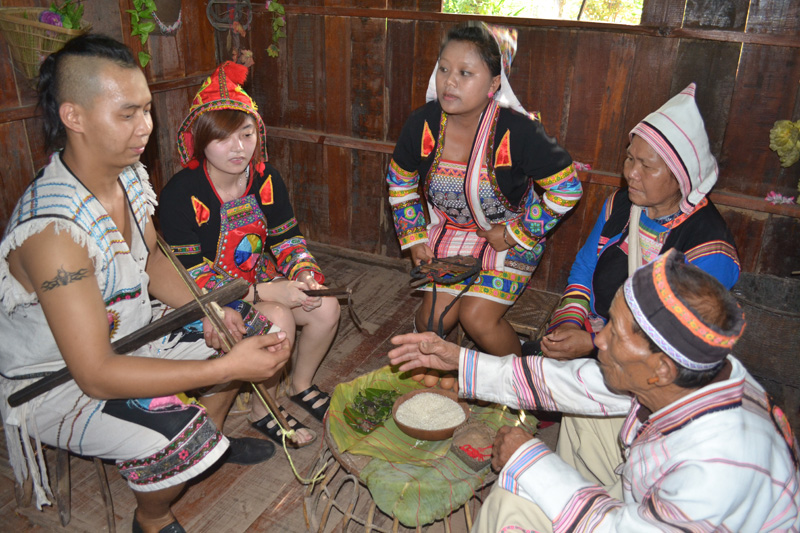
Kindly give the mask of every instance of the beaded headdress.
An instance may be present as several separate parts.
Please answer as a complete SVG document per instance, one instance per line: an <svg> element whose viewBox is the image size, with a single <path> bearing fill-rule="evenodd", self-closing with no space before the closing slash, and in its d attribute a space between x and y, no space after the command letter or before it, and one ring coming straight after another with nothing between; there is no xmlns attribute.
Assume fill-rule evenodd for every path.
<svg viewBox="0 0 800 533"><path fill-rule="evenodd" d="M192 127L197 118L208 111L222 110L226 109L242 111L253 117L256 123L261 147L260 161L258 171L263 171L263 162L268 161L268 156L266 146L266 129L255 102L241 87L247 77L248 67L227 60L217 68L205 81L193 99L188 115L183 122L178 132L178 148L180 156L180 161L183 166L196 167L197 161L194 152L194 141L192 131Z"/></svg>

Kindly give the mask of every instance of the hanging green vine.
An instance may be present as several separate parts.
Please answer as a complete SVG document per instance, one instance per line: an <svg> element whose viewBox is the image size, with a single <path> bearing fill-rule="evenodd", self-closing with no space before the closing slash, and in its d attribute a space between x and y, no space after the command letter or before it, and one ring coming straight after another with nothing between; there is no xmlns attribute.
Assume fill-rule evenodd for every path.
<svg viewBox="0 0 800 533"><path fill-rule="evenodd" d="M153 15L157 8L154 0L132 0L134 9L125 11L131 15L131 36L139 36L142 46L146 43L151 32L155 30L156 24ZM143 68L148 64L151 58L150 54L144 51L139 51L138 56L140 64Z"/></svg>
<svg viewBox="0 0 800 533"><path fill-rule="evenodd" d="M285 8L276 0L267 0L265 6L268 11L273 14L273 20L272 25L273 29L272 44L267 48L267 52L270 57L278 57L280 50L278 43L279 39L286 37L285 28L286 24L285 17Z"/></svg>

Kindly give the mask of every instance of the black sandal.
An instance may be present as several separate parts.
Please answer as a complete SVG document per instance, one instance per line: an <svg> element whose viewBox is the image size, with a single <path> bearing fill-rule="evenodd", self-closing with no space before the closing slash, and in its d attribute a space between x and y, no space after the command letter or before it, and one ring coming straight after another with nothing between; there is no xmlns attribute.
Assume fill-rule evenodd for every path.
<svg viewBox="0 0 800 533"><path fill-rule="evenodd" d="M312 384L309 388L301 392L290 397L291 400L302 407L311 414L318 420L322 422L325 414L329 407L331 398L328 394L320 390L317 386Z"/></svg>
<svg viewBox="0 0 800 533"><path fill-rule="evenodd" d="M282 431L278 423L270 412L266 416L259 420L251 423L251 426L279 444L282 444ZM316 440L317 436L316 432L308 428L291 415L283 407L279 407L280 411L289 424L289 429L295 430L306 429L313 437L308 441L300 444L291 439L287 439L288 445L294 448L301 448L310 445Z"/></svg>

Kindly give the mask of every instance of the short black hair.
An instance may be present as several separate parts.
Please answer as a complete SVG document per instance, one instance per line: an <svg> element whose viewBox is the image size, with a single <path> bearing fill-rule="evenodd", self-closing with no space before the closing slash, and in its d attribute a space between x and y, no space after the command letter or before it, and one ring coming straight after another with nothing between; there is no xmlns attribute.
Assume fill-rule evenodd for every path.
<svg viewBox="0 0 800 533"><path fill-rule="evenodd" d="M99 34L85 34L68 41L62 49L49 55L40 66L38 85L38 106L43 113L45 141L48 149L62 148L66 133L65 128L59 116L59 108L62 102L66 75L64 66L66 58L75 57L105 59L125 68L137 68L138 66L132 51L126 45L109 37Z"/></svg>

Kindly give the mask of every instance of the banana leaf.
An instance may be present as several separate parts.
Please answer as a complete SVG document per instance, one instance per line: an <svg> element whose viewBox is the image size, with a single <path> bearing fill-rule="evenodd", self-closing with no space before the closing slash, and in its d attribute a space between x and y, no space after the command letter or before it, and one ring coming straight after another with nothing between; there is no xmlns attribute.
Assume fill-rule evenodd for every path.
<svg viewBox="0 0 800 533"><path fill-rule="evenodd" d="M443 458L433 461L428 465L394 464L378 459L373 459L361 470L361 476L378 508L388 516L396 516L403 525L410 528L427 524L446 517L459 508L481 488L490 470L488 465L477 473L472 470L453 454L448 452Z"/></svg>
<svg viewBox="0 0 800 533"><path fill-rule="evenodd" d="M351 407L360 393L377 390L394 391L399 395L425 386L409 378L409 373L401 373L387 366L349 382L338 385L332 396L328 417L328 425L331 436L340 452L374 457L360 472L360 478L367 486L377 506L386 514L397 517L407 528L426 524L445 517L463 505L482 486L489 471L488 466L476 473L467 466L450 451L452 439L441 441L422 441L405 435L396 425L391 417L369 433L355 429L359 425L352 418L359 415ZM482 406L473 403L470 407L470 420L480 420L495 431L504 425L520 425L532 433L538 420L532 417L525 418L503 406L492 404Z"/></svg>

